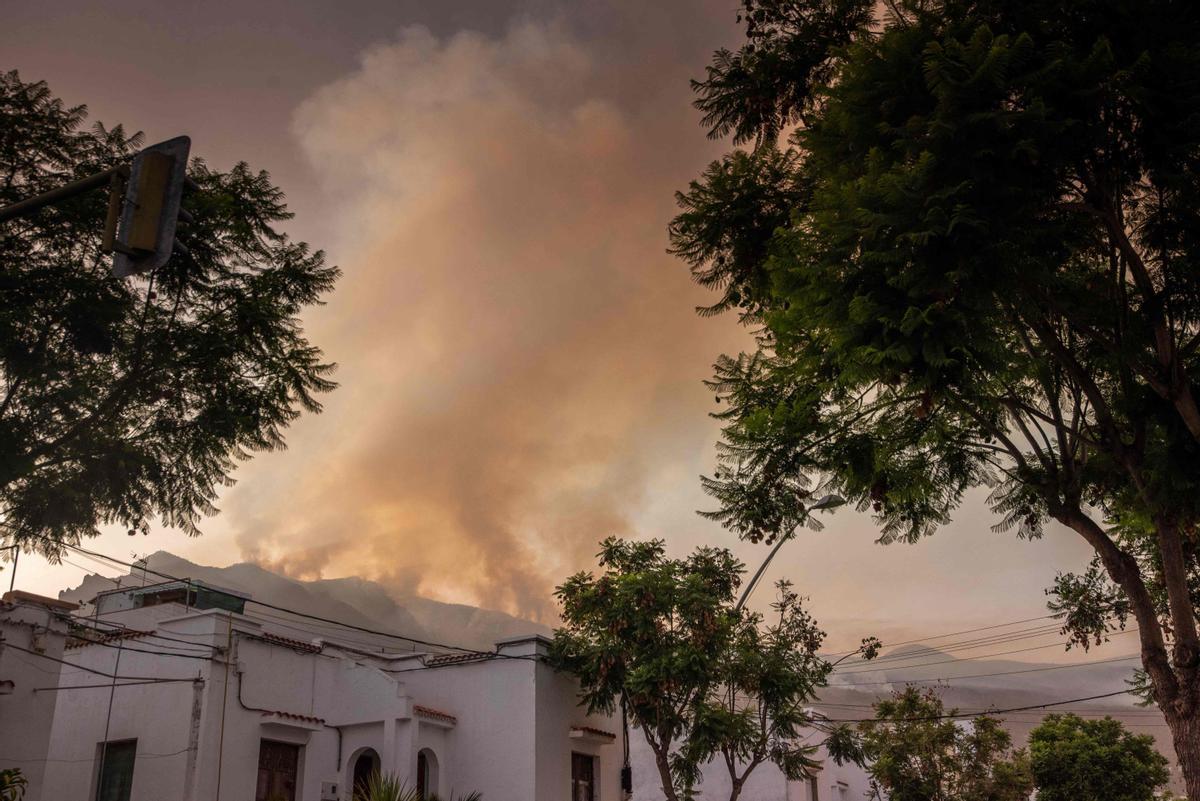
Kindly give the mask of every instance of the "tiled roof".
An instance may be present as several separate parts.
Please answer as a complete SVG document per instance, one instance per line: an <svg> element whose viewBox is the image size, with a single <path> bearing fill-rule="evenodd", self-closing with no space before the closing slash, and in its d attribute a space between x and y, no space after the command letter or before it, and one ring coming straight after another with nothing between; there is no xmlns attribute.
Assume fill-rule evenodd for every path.
<svg viewBox="0 0 1200 801"><path fill-rule="evenodd" d="M425 664L429 666L440 666L477 661L482 661L492 659L495 655L487 653L471 652L473 653L453 654L447 654L430 657L425 660Z"/></svg>
<svg viewBox="0 0 1200 801"><path fill-rule="evenodd" d="M152 632L132 630L125 630L97 636L76 636L68 641L64 648L69 649L75 649L98 644L106 644L122 640L131 639L152 635Z"/></svg>
<svg viewBox="0 0 1200 801"><path fill-rule="evenodd" d="M616 734L594 727L578 725L571 727L572 732L578 732L589 735L612 740L616 740Z"/></svg>
<svg viewBox="0 0 1200 801"><path fill-rule="evenodd" d="M427 707L413 704L413 713L419 716L450 723L456 723L457 719L454 715Z"/></svg>
<svg viewBox="0 0 1200 801"><path fill-rule="evenodd" d="M324 725L325 721L323 718L286 712L278 710L264 710L261 714L265 717L277 717L289 720L296 720L318 725Z"/></svg>
<svg viewBox="0 0 1200 801"><path fill-rule="evenodd" d="M256 639L261 639L270 643L276 644L296 650L312 653L318 653L322 651L321 646L308 642L285 637L278 635L266 632L251 636Z"/></svg>

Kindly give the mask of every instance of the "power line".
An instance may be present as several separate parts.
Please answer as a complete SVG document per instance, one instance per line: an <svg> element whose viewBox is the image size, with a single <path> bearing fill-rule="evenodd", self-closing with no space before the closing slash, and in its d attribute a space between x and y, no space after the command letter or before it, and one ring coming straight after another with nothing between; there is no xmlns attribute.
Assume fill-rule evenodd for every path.
<svg viewBox="0 0 1200 801"><path fill-rule="evenodd" d="M928 662L902 666L902 669L915 668L982 659L1027 652L1065 645L1069 641L1065 640L1044 645L961 658ZM834 672L841 675L851 675L865 673L877 673L878 669L869 668L865 669L847 671L843 670L835 670ZM1135 633L1139 630L1136 627L1113 633L1113 636Z"/></svg>
<svg viewBox="0 0 1200 801"><path fill-rule="evenodd" d="M136 648L125 644L115 645L113 643L96 640L88 640L81 643L80 647L84 647L87 645L96 645L132 652L161 656L192 659L200 660L210 662L216 662L215 658L211 656L200 655L166 651L158 651Z"/></svg>
<svg viewBox="0 0 1200 801"><path fill-rule="evenodd" d="M0 757L0 761L7 763L17 762L50 763L66 763L70 764L87 763L96 762L95 757L91 757L82 759L61 759L51 758L18 760L10 757ZM161 758L177 756L191 750L191 746L175 752L165 753L137 752L134 757L138 759L147 758ZM106 688L110 685L101 685Z"/></svg>
<svg viewBox="0 0 1200 801"><path fill-rule="evenodd" d="M88 618L81 618L68 615L58 615L59 619L71 625L91 630L102 634L127 633L134 638L148 637L186 645L195 648L207 648L217 651L223 650L221 647L210 643L189 641L159 634L153 631L138 631L118 622ZM97 624L110 626L113 628L107 630L98 628ZM198 634L197 637L205 637L209 635ZM84 624L84 620L89 621L92 625Z"/></svg>
<svg viewBox="0 0 1200 801"><path fill-rule="evenodd" d="M375 666L375 669L385 674L395 674L440 669L486 662L499 658L523 661L540 662L536 656L512 656L483 652L476 656L466 654L462 656L474 658L437 664L427 664L425 655L388 654L382 653L371 655L384 658L395 657L417 659L422 663L417 667L395 669ZM247 639L275 647L289 649L288 644L235 629L233 633L238 639ZM307 650L303 653L342 662L342 657L326 653L321 650ZM331 643L331 647L338 648L337 643Z"/></svg>
<svg viewBox="0 0 1200 801"><path fill-rule="evenodd" d="M885 662L902 662L932 656L970 650L991 645L997 645L1029 639L1034 639L1061 632L1061 628L1057 623L1047 626L1038 626L976 638L949 643L944 645L932 646L904 654L890 653L871 660L857 659L847 663L850 666L861 666L869 663L874 664ZM1117 618L1108 618L1105 623L1117 622ZM1114 628L1112 633L1119 633ZM1063 645L1067 641L1061 641Z"/></svg>
<svg viewBox="0 0 1200 801"><path fill-rule="evenodd" d="M897 647L910 644L926 642L930 640L939 639L966 634L998 629L1020 624L1055 618L1060 616L1052 614L985 626L937 635L932 635L891 644L888 647ZM855 654L856 650L842 653L835 654L831 656L845 656Z"/></svg>
<svg viewBox="0 0 1200 801"><path fill-rule="evenodd" d="M1146 713L1126 712L1121 708L1106 707L1102 710L1093 708L1076 708L1062 709L1061 711L1082 716L1108 716L1119 715L1123 718L1153 718L1160 719L1164 716L1160 713ZM815 708L833 707L859 709L874 709L877 704L863 704L820 702L814 702L811 706ZM1036 714L1036 711L1012 711L1008 714ZM978 714L985 714L983 711Z"/></svg>
<svg viewBox="0 0 1200 801"><path fill-rule="evenodd" d="M875 686L891 684L950 683L963 679L978 678L1012 675L1055 670L1084 668L1090 666L1139 659L1141 654L1135 654L1122 657L1071 664L1046 666L1034 668L945 677L919 679L907 678L895 678L890 680L867 682L854 682L842 684L831 684L826 686L832 688L850 688L864 686Z"/></svg>
<svg viewBox="0 0 1200 801"><path fill-rule="evenodd" d="M287 619L266 613L259 613L263 616L244 612L242 615L250 619L259 620L301 632L311 634L311 628L307 629L291 626L284 622ZM479 656L478 661L489 661L496 658L515 659L526 661L539 661L536 656L520 656L472 650L468 650L465 656ZM399 669L391 669L379 668L383 673L403 673L444 668L466 663L453 662L444 664L426 665L422 659L422 665L418 667ZM64 544L64 546L78 550L96 561L107 559L115 563L131 566L121 560L74 546ZM93 620L92 622L111 626L122 631L131 631L138 636L149 636L158 637L163 636L148 632L136 632L121 624L108 621ZM248 602L257 603L285 613L295 615L302 618L307 617L314 617L297 611L253 600L247 598ZM273 641L267 638L257 636L243 632L238 632L240 637L251 639L280 647L287 647L286 644ZM166 651L151 651L124 645L123 649L133 651L164 656L185 656L178 653ZM175 577L138 564L137 568L145 569L149 572L166 579L173 581L189 581L186 579ZM318 618L321 622L327 624L319 627L336 629L352 625L326 619ZM376 632L364 628L363 630L380 636L403 639L420 643L421 641L385 632ZM339 635L339 638L349 643L378 647L378 643L359 640ZM218 650L222 650L216 646L177 640L172 641L208 647ZM315 655L338 659L337 657L314 650ZM90 641L91 644L97 644L115 648L113 644L95 641ZM67 616L67 620L81 626L80 619ZM120 583L109 577L99 576L119 587ZM208 661L216 661L210 657L202 656L190 656ZM390 654L380 651L379 656L386 657L404 654ZM330 642L336 648L337 643ZM449 649L453 646L441 646ZM92 630L104 632L94 628Z"/></svg>
<svg viewBox="0 0 1200 801"><path fill-rule="evenodd" d="M1042 709L1131 694L1133 690L1127 689L1108 693L1054 702L1003 709L994 709L984 712L956 713L908 718L881 719L877 718L845 719L825 719L826 723L877 723L922 722L950 719L956 719L998 715L1010 713Z"/></svg>
<svg viewBox="0 0 1200 801"><path fill-rule="evenodd" d="M871 660L861 658L845 663L852 666L869 663L908 661L938 654L945 654L1012 642L1057 634L1062 628L1056 624L1048 626L1033 627L984 637L953 642L935 647L927 647L904 653L889 653Z"/></svg>
<svg viewBox="0 0 1200 801"><path fill-rule="evenodd" d="M283 617L260 611L256 613L244 612L245 617L275 626L310 635L322 633L313 629L321 629L336 632L336 634L323 636L335 637L342 642L363 647L376 648L382 647L378 641L368 641L347 636L339 627L315 623L307 623L303 626L297 625L290 625L301 621L290 621ZM411 644L408 650L413 651Z"/></svg>
<svg viewBox="0 0 1200 801"><path fill-rule="evenodd" d="M3 647L15 649L39 658L51 661L110 679L130 679L152 683L191 682L197 680L193 678L167 678L140 676L120 676L80 665L21 647L10 642L3 642Z"/></svg>
<svg viewBox="0 0 1200 801"><path fill-rule="evenodd" d="M72 685L34 688L34 692L54 692L85 689L110 689L111 684L105 683L106 684ZM141 680L117 683L117 687L135 686L164 683L156 678L155 680ZM196 678L190 681L203 681L202 679ZM175 684L175 679L171 681Z"/></svg>
<svg viewBox="0 0 1200 801"><path fill-rule="evenodd" d="M301 612L260 600L249 598L246 602L307 619L314 620L369 634L410 642L419 645L481 655L493 655L499 658L523 658L500 653L484 651L406 636L307 613ZM140 569L170 581L185 582L189 580L154 570L143 564L136 565L110 556L83 548L77 545L56 541L42 535L33 535L62 547L111 562L129 569Z"/></svg>

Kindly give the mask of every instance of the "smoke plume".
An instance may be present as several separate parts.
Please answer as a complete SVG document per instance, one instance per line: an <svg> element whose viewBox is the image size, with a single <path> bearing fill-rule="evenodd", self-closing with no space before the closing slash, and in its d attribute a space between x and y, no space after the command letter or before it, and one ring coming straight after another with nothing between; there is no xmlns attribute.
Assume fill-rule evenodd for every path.
<svg viewBox="0 0 1200 801"><path fill-rule="evenodd" d="M692 308L707 299L690 284L684 267L664 252L673 195L718 149L704 140L688 102L685 80L702 66L711 43L673 41L669 14L631 10L643 19L520 21L500 38L465 32L441 40L417 26L364 53L357 71L318 90L297 111L293 128L334 211L332 256L346 276L327 312L312 322L314 336L341 365L338 389L323 416L304 422L294 435L284 474L268 481L260 468L227 501L245 556L298 577L354 573L380 580L396 590L474 603L544 620L553 616L552 586L572 571L590 567L599 538L636 532L640 513L661 496L695 488L666 485L674 463L708 463L714 426L705 418L713 400L700 384L714 355L743 337L734 327L697 319ZM677 517L688 526L699 525L689 504Z"/></svg>

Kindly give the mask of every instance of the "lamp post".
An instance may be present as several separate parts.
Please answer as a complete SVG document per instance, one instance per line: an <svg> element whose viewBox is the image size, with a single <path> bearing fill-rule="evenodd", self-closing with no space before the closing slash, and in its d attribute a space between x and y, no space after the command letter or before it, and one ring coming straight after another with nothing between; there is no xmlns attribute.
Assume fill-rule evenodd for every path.
<svg viewBox="0 0 1200 801"><path fill-rule="evenodd" d="M806 508L798 523L785 535L781 536L746 586L735 607L735 611L740 611L768 566L784 543L793 537L796 527L815 511L837 507L846 504L845 498L835 495L826 495L820 499L813 505Z"/></svg>

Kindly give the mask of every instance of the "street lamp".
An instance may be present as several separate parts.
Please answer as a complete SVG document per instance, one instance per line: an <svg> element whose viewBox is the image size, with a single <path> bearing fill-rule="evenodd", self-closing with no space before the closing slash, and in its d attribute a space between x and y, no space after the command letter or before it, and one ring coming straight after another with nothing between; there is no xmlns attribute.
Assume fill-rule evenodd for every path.
<svg viewBox="0 0 1200 801"><path fill-rule="evenodd" d="M735 611L740 611L770 563L785 542L791 539L797 526L811 515L815 511L834 508L846 504L845 498L835 495L826 495L804 510L799 522L786 535L782 535L746 586L735 607Z"/></svg>

